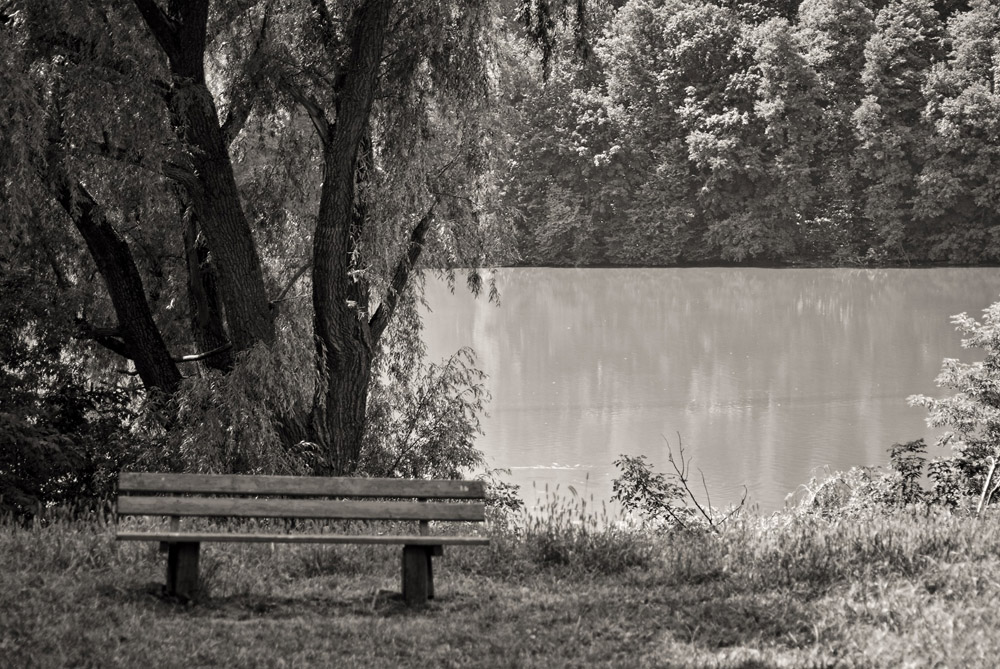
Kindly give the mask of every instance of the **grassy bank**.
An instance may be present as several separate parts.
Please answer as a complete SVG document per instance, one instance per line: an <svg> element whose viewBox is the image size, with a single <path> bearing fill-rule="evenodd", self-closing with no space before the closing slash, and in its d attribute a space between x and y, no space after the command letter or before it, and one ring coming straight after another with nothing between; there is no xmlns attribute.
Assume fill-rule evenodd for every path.
<svg viewBox="0 0 1000 669"><path fill-rule="evenodd" d="M162 598L163 560L156 546L114 542L113 528L99 521L55 520L25 528L7 522L0 530L0 667L230 667L353 666L496 667L653 666L657 667L994 666L1000 653L998 598L1000 594L1000 528L995 520L903 513L895 516L828 520L790 514L738 520L716 535L705 533L654 534L598 527L563 513L552 520L493 526L491 547L450 549L435 563L438 598L422 611L407 610L399 600L399 548L213 544L202 550L206 598L194 606Z"/></svg>

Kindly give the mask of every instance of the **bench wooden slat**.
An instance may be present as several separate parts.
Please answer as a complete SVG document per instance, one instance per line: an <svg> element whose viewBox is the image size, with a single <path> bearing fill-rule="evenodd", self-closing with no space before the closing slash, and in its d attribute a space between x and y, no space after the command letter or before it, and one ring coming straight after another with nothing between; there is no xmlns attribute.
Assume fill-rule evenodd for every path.
<svg viewBox="0 0 1000 669"><path fill-rule="evenodd" d="M397 544L420 545L489 545L490 541L488 537L465 536L373 535L259 534L185 532L118 532L116 539L126 541L197 542L291 543L356 544Z"/></svg>
<svg viewBox="0 0 1000 669"><path fill-rule="evenodd" d="M223 497L172 497L122 496L118 498L118 514L123 515L185 516L216 516L254 518L304 518L370 520L398 520L485 521L485 508L483 503L428 503L412 501L381 501L377 503L348 500L266 499Z"/></svg>
<svg viewBox="0 0 1000 669"><path fill-rule="evenodd" d="M461 499L481 499L486 495L483 481L329 477L221 475L122 472L119 477L119 492L138 493L182 493L302 496L359 497L408 497L434 499L448 498Z"/></svg>

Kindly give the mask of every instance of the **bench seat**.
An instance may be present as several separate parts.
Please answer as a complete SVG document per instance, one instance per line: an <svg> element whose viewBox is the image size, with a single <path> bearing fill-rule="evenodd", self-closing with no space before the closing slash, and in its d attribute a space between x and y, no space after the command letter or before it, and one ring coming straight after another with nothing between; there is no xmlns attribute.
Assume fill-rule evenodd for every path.
<svg viewBox="0 0 1000 669"><path fill-rule="evenodd" d="M200 544L210 542L318 544L402 544L402 593L408 604L419 605L434 597L432 557L442 555L444 546L486 546L491 541L485 536L450 534L431 535L431 522L485 522L485 487L481 481L275 476L217 475L122 472L119 477L117 517L140 516L168 519L168 528L140 530L116 524L116 540L158 542L167 555L167 594L187 600L197 597ZM413 534L353 534L316 532L314 523L309 523L312 532L218 532L198 528L182 529L181 518L316 520L364 520L366 529L378 522L415 522Z"/></svg>
<svg viewBox="0 0 1000 669"><path fill-rule="evenodd" d="M375 535L298 534L271 533L267 534L191 532L120 532L115 536L119 540L125 541L182 542L232 542L255 543L306 543L329 544L396 544L430 546L436 545L481 546L489 545L490 541L487 537L463 536Z"/></svg>

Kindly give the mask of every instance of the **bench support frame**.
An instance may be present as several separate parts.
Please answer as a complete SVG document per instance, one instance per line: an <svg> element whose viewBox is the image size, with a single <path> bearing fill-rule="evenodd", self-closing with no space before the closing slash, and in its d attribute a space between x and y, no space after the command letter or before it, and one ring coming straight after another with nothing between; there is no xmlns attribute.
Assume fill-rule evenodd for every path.
<svg viewBox="0 0 1000 669"><path fill-rule="evenodd" d="M167 550L166 585L166 594L187 601L196 600L199 589L199 579L198 574L199 566L200 542L171 542L166 544Z"/></svg>
<svg viewBox="0 0 1000 669"><path fill-rule="evenodd" d="M403 598L409 606L419 606L434 598L433 566L432 557L443 555L443 545L404 545L402 555L402 584Z"/></svg>

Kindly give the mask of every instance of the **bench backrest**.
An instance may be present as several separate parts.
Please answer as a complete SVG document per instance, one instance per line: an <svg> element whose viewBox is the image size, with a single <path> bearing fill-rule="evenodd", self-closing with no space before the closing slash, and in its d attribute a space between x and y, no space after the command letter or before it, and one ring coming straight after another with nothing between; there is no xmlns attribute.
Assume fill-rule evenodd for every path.
<svg viewBox="0 0 1000 669"><path fill-rule="evenodd" d="M122 472L119 478L118 514L123 515L205 516L258 518L311 518L315 519L485 521L485 486L480 481L278 476L217 475Z"/></svg>

